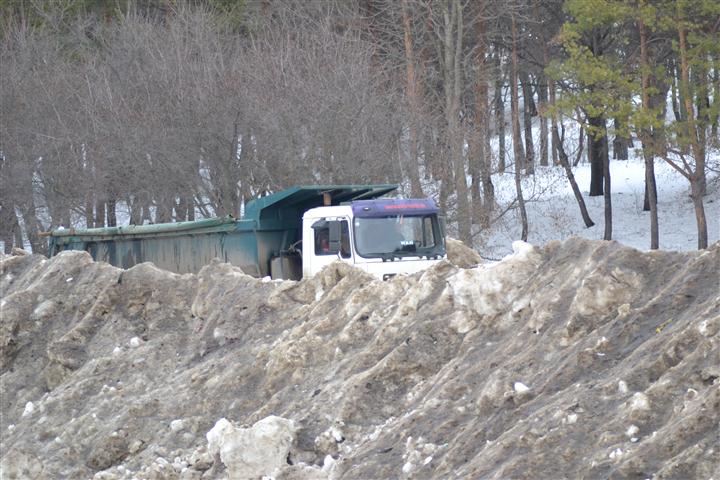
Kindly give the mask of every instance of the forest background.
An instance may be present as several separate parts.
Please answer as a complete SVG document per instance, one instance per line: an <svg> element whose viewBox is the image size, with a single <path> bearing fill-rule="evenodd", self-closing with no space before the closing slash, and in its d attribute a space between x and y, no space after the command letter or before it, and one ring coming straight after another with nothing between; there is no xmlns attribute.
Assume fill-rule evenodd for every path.
<svg viewBox="0 0 720 480"><path fill-rule="evenodd" d="M451 234L472 245L481 242L481 233L512 216L519 223L521 239L528 239L527 203L543 193L523 191L529 179L550 168L562 172L575 195L577 214L587 226L602 222L604 239L613 239L611 164L639 154L644 164L643 210L648 211L649 248L659 247L657 165L668 166L685 180L692 203L698 249L708 246L707 193L718 173L720 90L720 3L713 0L187 0L0 0L0 235L6 251L29 244L35 252L47 249L41 232L61 226L115 226L120 218L134 224L189 220L216 215L239 215L248 200L292 185L398 183L406 196L433 196L447 214ZM603 219L591 219L585 204L589 197L603 198ZM586 185L574 182L573 167L587 162L590 174ZM497 178L513 178L511 196L497 194Z"/></svg>

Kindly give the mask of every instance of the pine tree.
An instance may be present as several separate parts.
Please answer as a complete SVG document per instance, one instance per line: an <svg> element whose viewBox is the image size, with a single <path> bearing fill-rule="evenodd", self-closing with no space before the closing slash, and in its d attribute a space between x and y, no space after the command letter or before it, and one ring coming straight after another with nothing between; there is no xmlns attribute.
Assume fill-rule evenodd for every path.
<svg viewBox="0 0 720 480"><path fill-rule="evenodd" d="M565 9L570 18L563 26L561 38L567 59L550 67L548 72L558 80L564 80L568 86L561 100L557 104L561 111L571 112L578 108L582 111L586 120L583 126L588 135L588 153L591 165L590 195L603 195L605 207L605 225L604 240L612 239L612 211L608 143L608 119L620 119L620 124L626 124L632 108L630 100L634 85L631 77L626 75L619 54L632 8L627 2L611 0L567 0Z"/></svg>

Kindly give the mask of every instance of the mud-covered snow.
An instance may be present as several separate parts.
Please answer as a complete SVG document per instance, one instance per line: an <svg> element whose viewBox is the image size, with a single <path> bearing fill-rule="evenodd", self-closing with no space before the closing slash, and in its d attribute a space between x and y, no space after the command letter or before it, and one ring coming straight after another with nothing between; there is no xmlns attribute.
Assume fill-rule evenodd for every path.
<svg viewBox="0 0 720 480"><path fill-rule="evenodd" d="M85 252L65 252L50 260L38 255L14 255L0 259L0 443L2 478L188 479L267 478L284 479L461 478L720 478L720 243L700 252L640 252L616 243L574 238L538 249L519 242L502 262L487 264L461 253L420 274L379 281L342 263L333 264L315 278L298 282L262 282L227 264L213 263L196 275L176 275L144 263L126 271L92 261Z"/></svg>

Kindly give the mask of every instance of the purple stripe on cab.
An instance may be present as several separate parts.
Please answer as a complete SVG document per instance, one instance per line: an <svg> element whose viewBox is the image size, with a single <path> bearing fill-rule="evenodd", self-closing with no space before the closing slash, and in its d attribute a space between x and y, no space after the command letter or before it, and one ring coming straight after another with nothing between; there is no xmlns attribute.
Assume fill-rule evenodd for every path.
<svg viewBox="0 0 720 480"><path fill-rule="evenodd" d="M385 199L359 200L351 202L351 206L355 217L370 218L403 215L420 215L436 214L440 211L432 199L426 199Z"/></svg>

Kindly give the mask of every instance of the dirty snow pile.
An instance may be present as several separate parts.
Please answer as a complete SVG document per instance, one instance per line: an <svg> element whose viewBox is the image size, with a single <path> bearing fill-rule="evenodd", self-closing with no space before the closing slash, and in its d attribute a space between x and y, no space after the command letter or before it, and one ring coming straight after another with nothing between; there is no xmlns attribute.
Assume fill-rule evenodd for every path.
<svg viewBox="0 0 720 480"><path fill-rule="evenodd" d="M573 238L538 248L516 242L515 253L498 262L465 269L444 261L428 271L381 282L342 263L333 264L314 278L297 282L262 282L227 264L213 263L197 274L176 275L143 263L126 271L92 261L85 252L65 252L50 260L38 255L14 255L0 260L0 407L1 478L144 479L597 478L720 478L720 243L702 252L640 252L616 243Z"/></svg>

